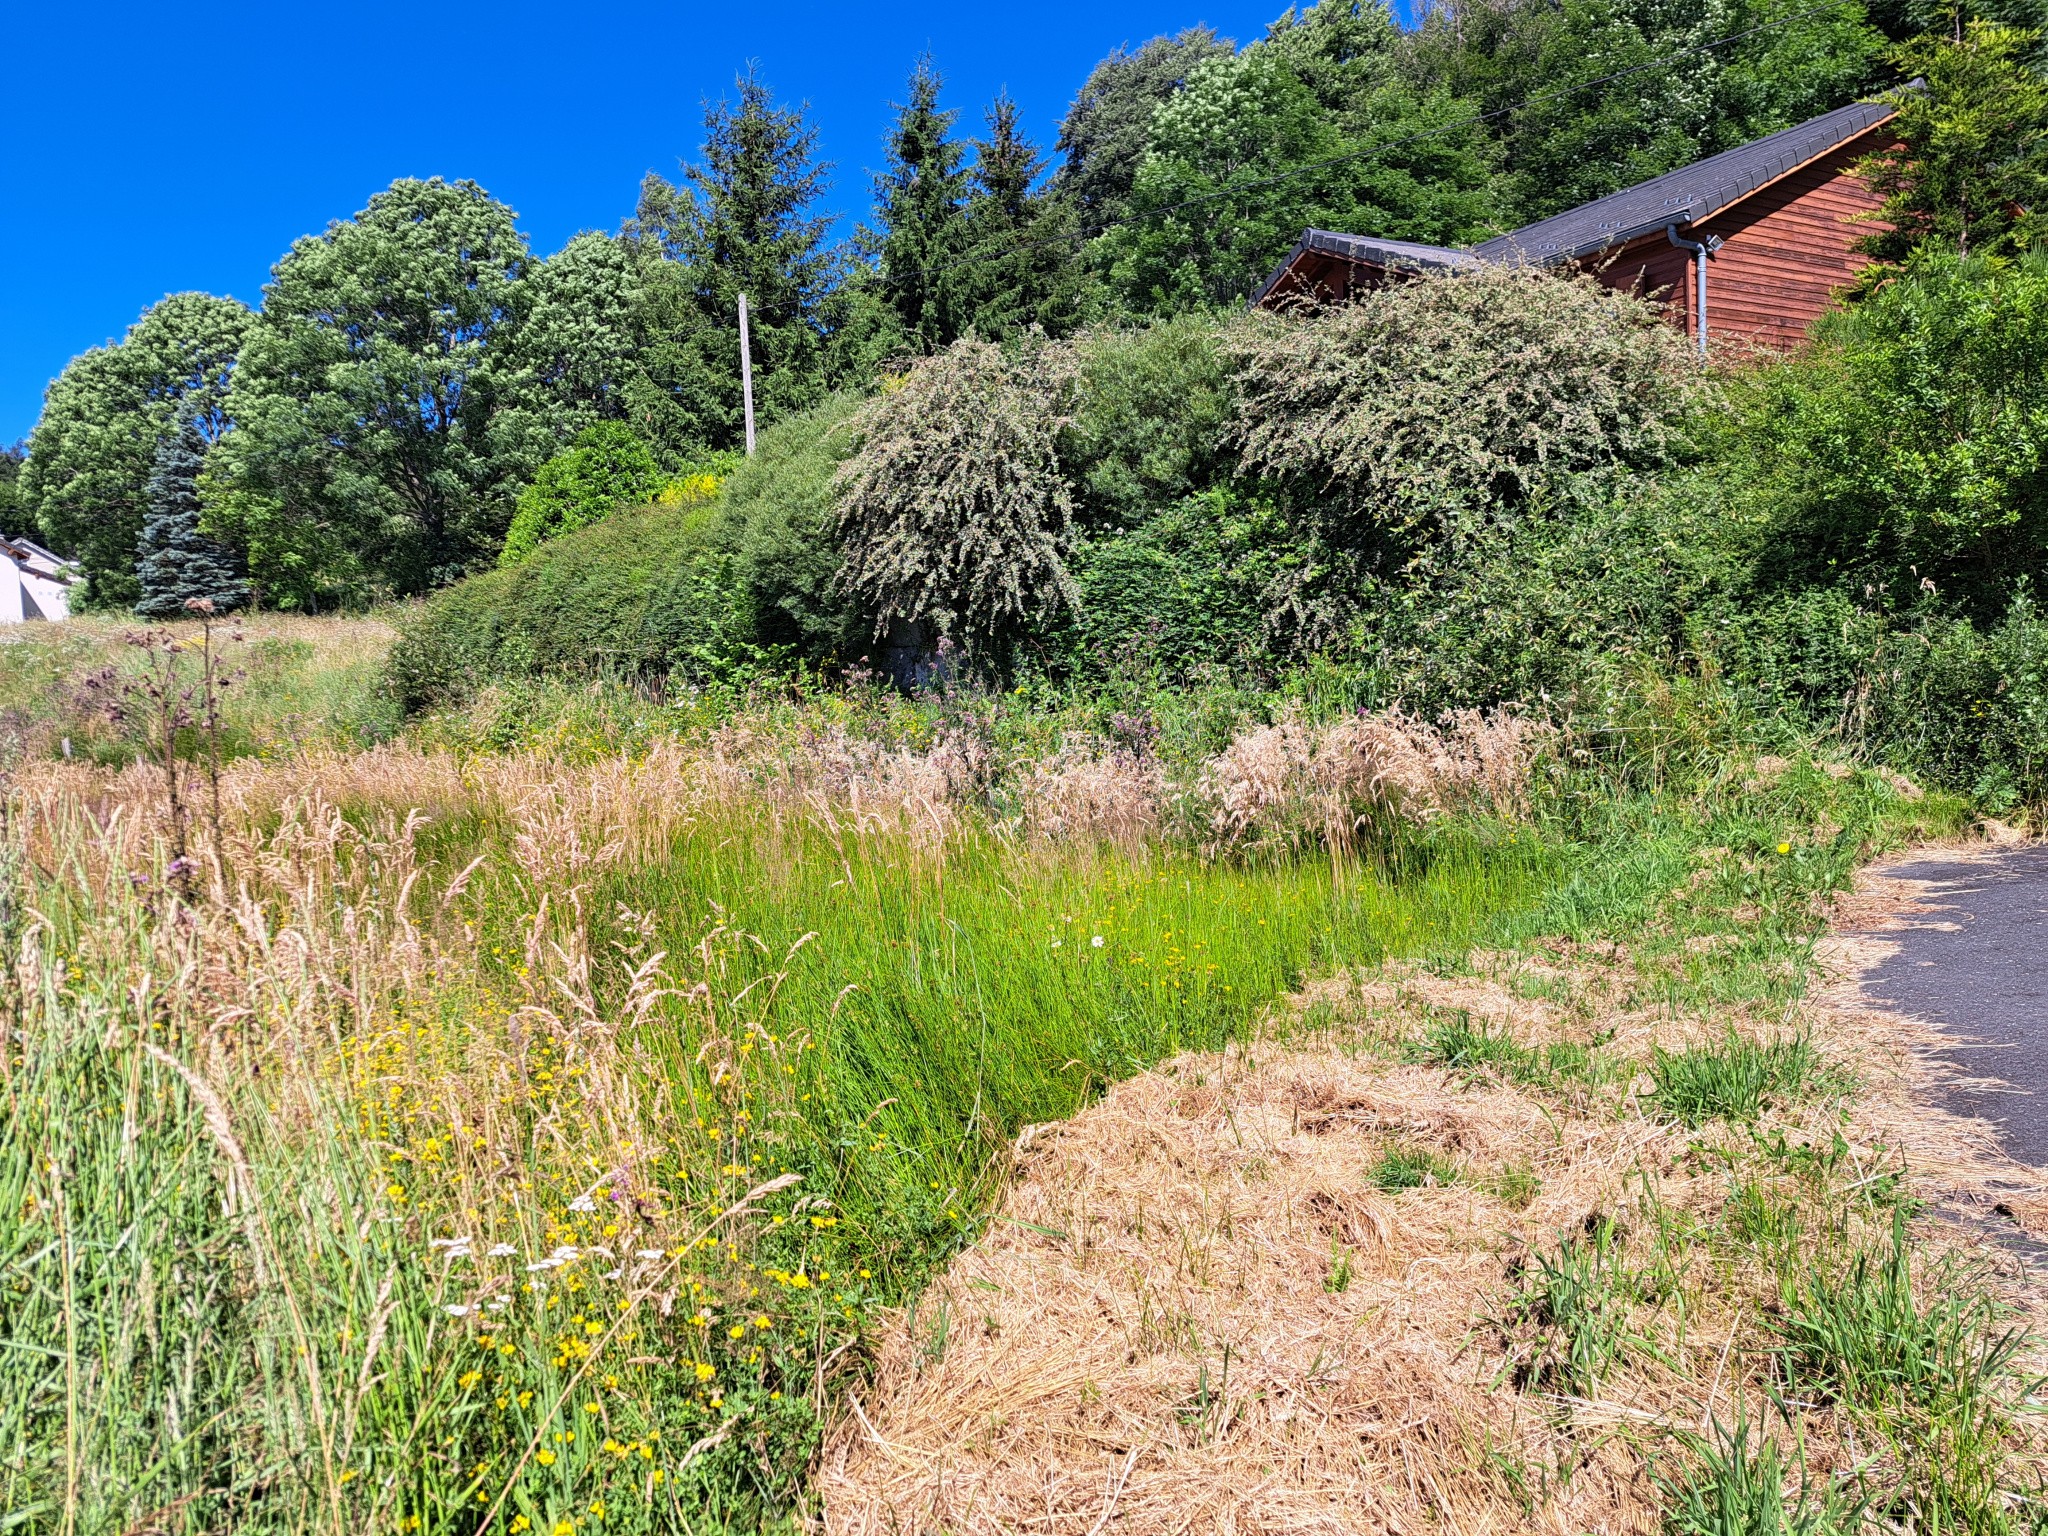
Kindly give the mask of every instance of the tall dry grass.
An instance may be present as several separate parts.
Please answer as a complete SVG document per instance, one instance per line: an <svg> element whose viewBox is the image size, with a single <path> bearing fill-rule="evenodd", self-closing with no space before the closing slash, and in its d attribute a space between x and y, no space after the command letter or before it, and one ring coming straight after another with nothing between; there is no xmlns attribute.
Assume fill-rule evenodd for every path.
<svg viewBox="0 0 2048 1536"><path fill-rule="evenodd" d="M5 1333L50 1341L2 1382L5 1501L48 1530L584 1529L759 1523L803 1504L805 1470L875 1307L968 1234L1002 1172L989 1158L1024 1117L1069 1113L1106 1074L1227 1033L1317 958L1367 957L1440 923L1470 925L1524 890L1528 848L1497 884L1337 888L1324 873L1169 860L1157 838L1205 795L1138 751L1077 739L1048 761L1001 762L970 732L909 751L826 730L802 743L740 724L698 743L659 740L635 755L464 754L403 741L224 762L218 823L195 823L182 869L171 858L169 792L158 764L24 763L7 789L7 1116L0 1179L20 1210ZM822 932L775 934L766 920L785 910L817 914Z"/></svg>

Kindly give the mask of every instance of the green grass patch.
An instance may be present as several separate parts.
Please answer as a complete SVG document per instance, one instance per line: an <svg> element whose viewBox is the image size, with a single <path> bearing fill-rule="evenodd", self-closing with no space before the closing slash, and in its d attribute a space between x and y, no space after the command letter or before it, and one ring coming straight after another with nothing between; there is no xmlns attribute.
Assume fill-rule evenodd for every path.
<svg viewBox="0 0 2048 1536"><path fill-rule="evenodd" d="M1395 1144L1387 1148L1368 1174L1374 1185L1384 1192L1395 1193L1416 1188L1448 1186L1458 1181L1459 1174L1456 1166L1430 1149L1404 1144Z"/></svg>
<svg viewBox="0 0 2048 1536"><path fill-rule="evenodd" d="M1826 1084L1819 1055L1803 1036L1761 1043L1741 1038L1731 1031L1720 1043L1674 1052L1655 1047L1650 1065L1656 1103L1668 1115L1694 1127L1716 1118L1741 1122L1754 1121L1770 1104L1795 1102L1809 1091Z"/></svg>
<svg viewBox="0 0 2048 1536"><path fill-rule="evenodd" d="M1896 1211L1889 1244L1859 1252L1836 1273L1787 1278L1781 1315L1773 1320L1786 1380L1803 1393L1837 1405L1892 1451L1901 1473L1879 1508L1912 1528L2001 1533L2022 1530L2018 1500L2008 1496L2008 1443L2018 1389L2017 1362L2029 1339L1987 1291L1981 1278L1952 1258L1937 1261L1915 1287L1905 1211Z"/></svg>
<svg viewBox="0 0 2048 1536"><path fill-rule="evenodd" d="M815 820L749 826L698 825L654 865L600 884L592 908L658 912L658 942L673 956L691 956L711 933L720 992L773 998L748 1019L763 1034L806 1041L792 1102L771 1083L752 1087L787 1112L771 1125L757 1107L726 1163L804 1175L804 1190L835 1203L839 1254L912 1287L969 1232L1005 1176L1005 1149L1024 1124L1066 1119L1108 1084L1184 1050L1210 1050L1274 1023L1272 1004L1308 977L1449 945L1466 947L1539 898L1564 854L1525 835L1511 842L1465 831L1439 837L1400 868L1376 870L1308 862L1242 867L1162 851L1144 858L1090 850L1025 850L996 837L964 837L937 853L892 835L852 835ZM677 1006L646 1040L670 1094L709 1094L695 1015Z"/></svg>

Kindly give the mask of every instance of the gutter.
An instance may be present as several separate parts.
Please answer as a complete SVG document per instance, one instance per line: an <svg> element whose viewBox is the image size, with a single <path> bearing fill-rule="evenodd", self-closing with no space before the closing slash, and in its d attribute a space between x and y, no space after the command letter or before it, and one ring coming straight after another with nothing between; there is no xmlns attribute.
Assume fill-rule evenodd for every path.
<svg viewBox="0 0 2048 1536"><path fill-rule="evenodd" d="M1677 221L1666 225L1665 232L1670 245L1693 252L1696 276L1695 311L1695 331L1699 356L1703 361L1708 355L1708 281L1707 260L1710 254L1723 243L1719 237L1711 236L1703 243L1679 237Z"/></svg>

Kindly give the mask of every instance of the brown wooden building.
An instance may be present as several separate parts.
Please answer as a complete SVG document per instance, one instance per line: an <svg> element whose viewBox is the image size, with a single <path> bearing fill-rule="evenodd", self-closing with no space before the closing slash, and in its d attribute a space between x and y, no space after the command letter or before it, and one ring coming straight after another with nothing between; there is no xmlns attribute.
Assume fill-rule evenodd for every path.
<svg viewBox="0 0 2048 1536"><path fill-rule="evenodd" d="M1705 351L1708 337L1728 337L1779 349L1791 347L1868 260L1854 249L1879 201L1852 172L1858 160L1883 147L1893 108L1882 103L1857 103L1464 250L1308 230L1254 301L1270 307L1305 298L1328 303L1422 270L1466 270L1485 262L1582 263L1611 286L1657 294Z"/></svg>

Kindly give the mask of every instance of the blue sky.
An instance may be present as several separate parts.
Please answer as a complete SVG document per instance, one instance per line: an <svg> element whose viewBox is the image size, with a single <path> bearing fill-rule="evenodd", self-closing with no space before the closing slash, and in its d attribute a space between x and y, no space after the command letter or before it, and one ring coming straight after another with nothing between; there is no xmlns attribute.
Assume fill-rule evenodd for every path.
<svg viewBox="0 0 2048 1536"><path fill-rule="evenodd" d="M8 183L0 204L0 445L29 432L48 380L76 353L116 337L164 293L197 288L257 303L270 266L294 238L350 214L396 176L472 177L515 208L537 252L551 252L582 228L612 229L630 212L640 177L696 151L703 98L722 93L745 60L756 59L781 99L809 99L835 172L834 210L865 214L869 172L882 164L881 135L916 54L931 48L967 125L1001 86L1019 99L1033 134L1048 148L1060 115L1094 62L1113 47L1204 20L1242 42L1260 33L1285 0L1055 0L1013 10L970 5L654 4L452 7L386 1L349 7L224 1L208 8L129 4L19 6L7 21L0 140Z"/></svg>

